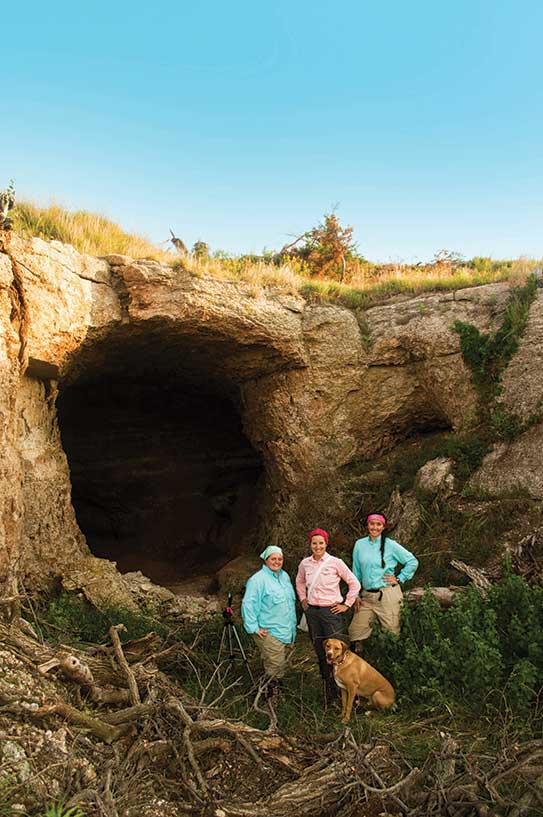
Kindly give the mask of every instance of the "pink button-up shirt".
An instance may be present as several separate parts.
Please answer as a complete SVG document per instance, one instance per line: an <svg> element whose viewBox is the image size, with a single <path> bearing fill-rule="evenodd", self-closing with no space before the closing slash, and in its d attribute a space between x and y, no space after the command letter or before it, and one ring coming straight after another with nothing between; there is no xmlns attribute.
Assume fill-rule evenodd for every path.
<svg viewBox="0 0 543 817"><path fill-rule="evenodd" d="M337 603L343 603L351 607L361 588L360 583L356 577L342 560L329 554L325 553L321 560L315 560L313 556L305 558L300 563L296 579L296 590L300 601L307 599L307 593L312 583L316 572L322 564L317 580L308 600L311 605L322 606L330 606ZM344 580L348 586L348 592L344 603L339 589L340 579Z"/></svg>

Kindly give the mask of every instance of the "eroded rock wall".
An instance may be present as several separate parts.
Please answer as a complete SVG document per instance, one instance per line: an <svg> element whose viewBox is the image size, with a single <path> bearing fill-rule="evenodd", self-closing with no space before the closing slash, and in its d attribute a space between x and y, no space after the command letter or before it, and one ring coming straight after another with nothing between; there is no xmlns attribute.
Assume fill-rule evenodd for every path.
<svg viewBox="0 0 543 817"><path fill-rule="evenodd" d="M483 331L497 328L509 290L504 284L397 301L367 310L362 330L353 312L333 305L304 303L303 299L271 291L259 293L233 282L202 278L149 261L133 261L118 255L96 260L56 242L22 239L4 234L0 253L2 472L1 513L2 573L15 564L28 583L42 586L57 575L77 586L76 576L101 575L94 587L95 596L123 596L125 589L111 562L92 556L74 514L69 465L59 432L57 403L76 389L84 402L86 390L101 388L108 400L114 382L168 384L163 395L204 392L231 405L255 454L263 463L255 493L245 500L256 537L299 537L307 524L321 524L341 509L339 470L355 458L374 456L400 439L429 428L463 429L473 420L477 400L451 324L456 318L474 323ZM84 439L86 424L75 425L62 433L71 437L70 449L98 449L99 429ZM23 344L14 281L14 262L23 276L26 323ZM204 456L217 459L217 448L204 433L198 443ZM182 433L172 438L172 452L182 445ZM135 468L143 470L144 454ZM107 416L107 401L99 408ZM149 481L157 470L149 466ZM106 470L95 472L97 481Z"/></svg>

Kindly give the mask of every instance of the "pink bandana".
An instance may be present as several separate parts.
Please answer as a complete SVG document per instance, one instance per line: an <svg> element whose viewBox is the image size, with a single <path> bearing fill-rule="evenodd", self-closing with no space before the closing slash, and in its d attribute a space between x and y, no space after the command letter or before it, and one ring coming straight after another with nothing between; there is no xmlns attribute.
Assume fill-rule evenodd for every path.
<svg viewBox="0 0 543 817"><path fill-rule="evenodd" d="M382 523L382 524L386 526L386 521L385 517L381 514L376 513L374 514L369 514L367 518L366 522L374 521L378 521Z"/></svg>
<svg viewBox="0 0 543 817"><path fill-rule="evenodd" d="M319 529L315 529L308 534L308 538L310 542L313 536L317 536L319 535L323 537L327 545L329 537L328 534L325 530Z"/></svg>

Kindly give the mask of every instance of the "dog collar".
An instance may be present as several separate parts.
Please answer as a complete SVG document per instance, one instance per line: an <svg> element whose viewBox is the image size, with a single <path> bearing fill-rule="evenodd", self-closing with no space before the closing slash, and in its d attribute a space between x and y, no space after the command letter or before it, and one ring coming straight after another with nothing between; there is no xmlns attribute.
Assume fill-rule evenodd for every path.
<svg viewBox="0 0 543 817"><path fill-rule="evenodd" d="M341 666L344 662L350 651L351 650L346 650L341 660L336 665L337 667Z"/></svg>

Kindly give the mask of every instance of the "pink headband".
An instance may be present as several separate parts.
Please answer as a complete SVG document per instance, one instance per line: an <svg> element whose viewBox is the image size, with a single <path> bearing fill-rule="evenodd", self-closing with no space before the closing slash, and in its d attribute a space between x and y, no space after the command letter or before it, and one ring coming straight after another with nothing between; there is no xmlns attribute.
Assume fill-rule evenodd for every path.
<svg viewBox="0 0 543 817"><path fill-rule="evenodd" d="M308 534L309 541L311 541L312 537L315 536L322 536L327 544L328 544L328 540L329 538L328 534L325 530L319 529L315 529Z"/></svg>
<svg viewBox="0 0 543 817"><path fill-rule="evenodd" d="M386 526L386 518L381 514L376 513L374 514L370 514L367 518L366 522L374 521L378 521L382 523L382 524Z"/></svg>

